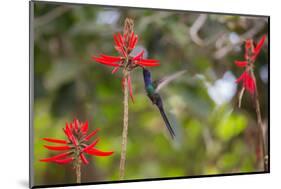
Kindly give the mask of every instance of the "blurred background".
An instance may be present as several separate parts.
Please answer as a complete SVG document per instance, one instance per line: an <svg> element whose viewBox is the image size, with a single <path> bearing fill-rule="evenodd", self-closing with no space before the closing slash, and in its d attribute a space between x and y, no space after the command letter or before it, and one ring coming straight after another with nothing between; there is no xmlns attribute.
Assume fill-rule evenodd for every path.
<svg viewBox="0 0 281 189"><path fill-rule="evenodd" d="M264 17L255 17L215 14L202 14L193 12L166 11L132 8L120 8L85 5L50 4L41 2L35 2L34 12L34 167L35 185L75 183L75 174L72 165L61 165L39 162L39 159L54 155L43 147L42 137L66 139L62 130L66 122L71 122L75 116L82 121L89 120L91 130L102 128L98 135L101 140L96 147L102 150L116 152L110 157L91 157L90 164L82 167L82 182L110 181L119 179L119 166L123 120L123 94L121 84L122 73L111 74L112 69L91 60L91 56L101 54L118 55L114 48L113 34L123 31L123 22L127 16L135 20L135 33L139 35L139 42L135 50L145 49L148 58L159 59L161 66L150 69L154 79L160 79L181 70L188 70L185 74L173 81L160 91L166 112L176 133L176 139L172 140L156 107L150 102L145 93L141 69L133 70L132 80L135 103L129 102L129 128L125 179L134 179L240 173L262 171L260 164L260 148L258 144L258 128L255 111L254 101L248 93L244 95L241 109L238 108L238 96L241 86L236 85L235 80L244 70L235 66L234 61L244 59L244 40L251 37L257 42L263 34L268 34L268 19ZM255 64L255 71L263 120L266 128L268 121L268 52L268 38Z"/></svg>

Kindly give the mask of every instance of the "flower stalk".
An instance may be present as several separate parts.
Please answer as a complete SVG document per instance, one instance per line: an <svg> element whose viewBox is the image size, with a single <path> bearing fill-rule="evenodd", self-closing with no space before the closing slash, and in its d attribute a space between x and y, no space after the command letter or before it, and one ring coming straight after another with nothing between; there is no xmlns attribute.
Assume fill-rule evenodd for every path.
<svg viewBox="0 0 281 189"><path fill-rule="evenodd" d="M128 82L124 82L123 84L124 90L124 110L123 123L122 140L121 154L120 163L120 180L123 180L125 175L125 171L126 153L127 146L128 128L128 118L129 120L128 111ZM126 81L127 78L128 80L128 71L125 70L123 74Z"/></svg>
<svg viewBox="0 0 281 189"><path fill-rule="evenodd" d="M120 180L124 180L125 172L126 152L128 136L128 119L129 121L128 101L129 95L133 103L134 100L130 73L135 69L139 67L152 67L159 66L158 60L152 59L143 59L144 53L144 49L135 56L132 56L131 53L134 49L138 41L138 36L134 32L134 23L132 19L126 17L123 32L123 34L119 33L113 35L115 46L114 46L119 55L117 56L112 56L101 54L98 56L92 56L92 59L97 62L115 68L112 70L112 74L116 73L120 68L123 70L122 87L123 85L124 100L123 104L124 104L123 126L122 137L121 149L120 166Z"/></svg>
<svg viewBox="0 0 281 189"><path fill-rule="evenodd" d="M79 159L76 164L75 166L76 174L76 183L81 183L81 163L80 159Z"/></svg>
<svg viewBox="0 0 281 189"><path fill-rule="evenodd" d="M253 98L255 102L255 107L256 111L257 121L259 137L259 143L261 151L262 158L261 158L264 171L268 171L268 157L266 149L266 142L264 133L265 133L263 126L262 118L261 113L257 87L256 80L254 72L254 64L258 55L260 52L266 38L265 34L259 42L255 45L253 41L254 40L248 39L245 41L245 52L244 56L245 60L243 61L235 61L236 66L243 68L245 68L245 70L241 75L236 81L237 83L241 82L243 86L239 94L238 98L239 98L238 106L240 109L243 95L245 90L250 93Z"/></svg>
<svg viewBox="0 0 281 189"><path fill-rule="evenodd" d="M261 112L260 108L260 104L258 96L258 91L256 88L255 95L255 105L257 120L259 132L259 143L261 150L262 160L264 171L268 172L268 156L266 150L266 142L264 133L265 133L262 120ZM255 76L254 75L253 78L255 82L256 80Z"/></svg>

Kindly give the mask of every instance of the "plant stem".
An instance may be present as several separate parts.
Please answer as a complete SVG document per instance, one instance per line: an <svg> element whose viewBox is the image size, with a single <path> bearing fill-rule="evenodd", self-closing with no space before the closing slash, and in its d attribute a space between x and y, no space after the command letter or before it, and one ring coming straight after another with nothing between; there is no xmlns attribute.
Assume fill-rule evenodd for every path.
<svg viewBox="0 0 281 189"><path fill-rule="evenodd" d="M124 111L123 124L122 141L121 157L120 162L120 180L122 180L124 179L125 171L126 151L127 145L128 127L128 85L127 81L128 73L125 69L124 74L124 80L123 84L124 88Z"/></svg>
<svg viewBox="0 0 281 189"><path fill-rule="evenodd" d="M258 91L256 87L255 96L255 106L257 118L257 120L259 131L259 143L261 147L262 151L262 158L264 171L268 171L268 156L266 150L266 145L264 131L262 119L261 115L259 99L258 95ZM256 79L253 73L253 77L256 84Z"/></svg>
<svg viewBox="0 0 281 189"><path fill-rule="evenodd" d="M81 183L81 163L80 158L77 162L75 167L76 171L76 181L77 183Z"/></svg>
<svg viewBox="0 0 281 189"><path fill-rule="evenodd" d="M243 87L240 92L239 95L238 103L238 107L241 108L241 104L243 96L245 89L245 87Z"/></svg>
<svg viewBox="0 0 281 189"><path fill-rule="evenodd" d="M262 151L262 159L263 163L264 171L268 171L268 156L266 150L266 145L265 141L263 125L261 117L260 106L258 97L256 97L255 100L256 106L256 110L257 118L259 129L259 133L260 143Z"/></svg>

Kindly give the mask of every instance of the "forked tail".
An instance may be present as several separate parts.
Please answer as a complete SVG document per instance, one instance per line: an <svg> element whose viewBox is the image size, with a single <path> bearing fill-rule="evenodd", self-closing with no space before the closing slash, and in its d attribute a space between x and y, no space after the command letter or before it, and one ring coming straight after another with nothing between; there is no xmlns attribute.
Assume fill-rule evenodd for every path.
<svg viewBox="0 0 281 189"><path fill-rule="evenodd" d="M173 140L175 136L175 133L169 122L169 121L164 111L163 106L161 106L157 105L158 108L164 121L167 128Z"/></svg>

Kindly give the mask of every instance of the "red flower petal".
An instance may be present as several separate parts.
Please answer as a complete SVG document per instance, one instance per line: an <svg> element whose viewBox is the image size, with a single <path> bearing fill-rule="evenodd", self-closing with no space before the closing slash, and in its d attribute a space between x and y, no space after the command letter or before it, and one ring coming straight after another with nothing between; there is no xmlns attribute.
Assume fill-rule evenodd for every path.
<svg viewBox="0 0 281 189"><path fill-rule="evenodd" d="M124 62L125 61L121 61L119 65L119 66L114 68L111 73L113 74L117 72L120 68L121 67L123 66Z"/></svg>
<svg viewBox="0 0 281 189"><path fill-rule="evenodd" d="M48 162L53 161L58 159L63 158L71 154L73 152L66 152L58 155L43 159L39 160L42 162Z"/></svg>
<svg viewBox="0 0 281 189"><path fill-rule="evenodd" d="M247 91L248 91L252 96L255 92L256 87L254 79L247 73L245 76L243 83L244 86Z"/></svg>
<svg viewBox="0 0 281 189"><path fill-rule="evenodd" d="M76 146L78 145L77 139L72 135L71 139L72 143Z"/></svg>
<svg viewBox="0 0 281 189"><path fill-rule="evenodd" d="M129 39L128 48L130 49L133 41L134 39L134 32L132 32L130 38Z"/></svg>
<svg viewBox="0 0 281 189"><path fill-rule="evenodd" d="M43 140L50 142L63 144L67 144L67 141L63 140L55 139L47 138L43 138Z"/></svg>
<svg viewBox="0 0 281 189"><path fill-rule="evenodd" d="M115 46L115 48L122 56L127 57L127 53L125 51L123 47L121 47Z"/></svg>
<svg viewBox="0 0 281 189"><path fill-rule="evenodd" d="M160 60L150 59L142 59L139 61L149 63L158 63L159 61Z"/></svg>
<svg viewBox="0 0 281 189"><path fill-rule="evenodd" d="M75 126L74 122L73 122L69 124L69 128L71 132L73 132L75 128Z"/></svg>
<svg viewBox="0 0 281 189"><path fill-rule="evenodd" d="M44 145L44 147L50 150L54 150L58 151L63 150L68 150L71 148L68 146L52 146Z"/></svg>
<svg viewBox="0 0 281 189"><path fill-rule="evenodd" d="M66 127L67 128L63 129L70 142L72 142L76 147L78 144L78 143L75 137L74 137L72 132L68 125L68 123L66 123Z"/></svg>
<svg viewBox="0 0 281 189"><path fill-rule="evenodd" d="M68 139L70 140L70 137L68 133L64 127L63 130Z"/></svg>
<svg viewBox="0 0 281 189"><path fill-rule="evenodd" d="M249 58L249 54L252 54L253 52L253 47L252 49L253 43L254 42L250 39L247 39L245 42L245 51L244 58L247 60Z"/></svg>
<svg viewBox="0 0 281 189"><path fill-rule="evenodd" d="M133 103L134 103L134 99L132 89L131 81L131 77L129 75L127 79L127 80L129 91L130 96Z"/></svg>
<svg viewBox="0 0 281 189"><path fill-rule="evenodd" d="M74 122L74 128L76 132L78 131L80 123L79 122L75 117Z"/></svg>
<svg viewBox="0 0 281 189"><path fill-rule="evenodd" d="M133 56L133 60L138 60L142 59L142 58L144 54L144 50L141 51L141 52L134 57Z"/></svg>
<svg viewBox="0 0 281 189"><path fill-rule="evenodd" d="M120 65L114 62L117 62L115 61L114 61L102 58L93 56L92 59L97 62L103 64L111 66L115 66L115 67Z"/></svg>
<svg viewBox="0 0 281 189"><path fill-rule="evenodd" d="M127 55L127 53L125 51L125 44L123 36L119 33L117 35L118 40L120 44L121 45L117 46L116 50L121 54L126 57Z"/></svg>
<svg viewBox="0 0 281 189"><path fill-rule="evenodd" d="M262 45L263 45L266 38L266 35L264 35L261 39L256 46L254 50L255 55L254 58L256 58L256 57L260 52Z"/></svg>
<svg viewBox="0 0 281 189"><path fill-rule="evenodd" d="M99 142L99 138L98 138L89 145L84 148L81 152L81 153L87 151L87 150L92 148L93 147Z"/></svg>
<svg viewBox="0 0 281 189"><path fill-rule="evenodd" d="M71 136L72 132L71 131L71 124L70 126L67 122L66 125L65 129L69 136Z"/></svg>
<svg viewBox="0 0 281 189"><path fill-rule="evenodd" d="M114 56L110 56L102 54L101 53L100 57L105 59L109 61L116 62L120 62L118 61L122 60L122 57L118 56L119 57Z"/></svg>
<svg viewBox="0 0 281 189"><path fill-rule="evenodd" d="M66 135L71 142L71 139L72 135L70 130L69 127L68 123L66 123L66 125L65 129L63 129Z"/></svg>
<svg viewBox="0 0 281 189"><path fill-rule="evenodd" d="M116 46L120 47L121 45L118 39L118 36L117 35L113 35Z"/></svg>
<svg viewBox="0 0 281 189"><path fill-rule="evenodd" d="M80 156L81 159L84 164L88 164L89 163L84 154L81 153Z"/></svg>
<svg viewBox="0 0 281 189"><path fill-rule="evenodd" d="M90 149L86 151L85 152L91 155L100 156L108 156L114 153L114 152L111 151L107 152L101 151L97 149L93 148L91 149Z"/></svg>
<svg viewBox="0 0 281 189"><path fill-rule="evenodd" d="M150 67L154 66L158 66L161 65L157 62L160 62L158 60L148 59L141 59L141 60L134 62L137 64L144 66L152 66Z"/></svg>
<svg viewBox="0 0 281 189"><path fill-rule="evenodd" d="M128 49L129 48L131 51L135 46L137 42L138 38L138 37L136 34L135 36L133 31L130 38Z"/></svg>
<svg viewBox="0 0 281 189"><path fill-rule="evenodd" d="M60 164L66 164L74 160L74 158L72 157L64 159L62 159L54 160L53 162Z"/></svg>
<svg viewBox="0 0 281 189"><path fill-rule="evenodd" d="M236 79L236 83L238 83L244 80L246 72L246 71L242 73L240 77Z"/></svg>
<svg viewBox="0 0 281 189"><path fill-rule="evenodd" d="M244 86L246 90L252 95L254 94L256 89L256 85L254 80L251 76L246 70L236 81L237 83L242 82L243 84L243 88Z"/></svg>
<svg viewBox="0 0 281 189"><path fill-rule="evenodd" d="M246 61L235 61L235 64L239 67L244 67L249 63Z"/></svg>
<svg viewBox="0 0 281 189"><path fill-rule="evenodd" d="M126 35L127 37L126 33L123 33L123 39L126 39Z"/></svg>
<svg viewBox="0 0 281 189"><path fill-rule="evenodd" d="M92 132L83 139L86 141L87 141L93 136L101 129L98 128Z"/></svg>
<svg viewBox="0 0 281 189"><path fill-rule="evenodd" d="M252 44L252 40L251 39L247 39L245 42L245 48L246 50L250 49Z"/></svg>
<svg viewBox="0 0 281 189"><path fill-rule="evenodd" d="M116 73L119 69L121 67L116 67L112 70L112 74Z"/></svg>
<svg viewBox="0 0 281 189"><path fill-rule="evenodd" d="M86 134L88 131L88 121L86 121L81 128L81 132L84 134Z"/></svg>
<svg viewBox="0 0 281 189"><path fill-rule="evenodd" d="M121 34L119 33L118 32L117 36L121 47L124 47L125 46L123 38Z"/></svg>
<svg viewBox="0 0 281 189"><path fill-rule="evenodd" d="M132 43L132 49L135 48L136 45L138 41L138 36L136 35L133 42Z"/></svg>

